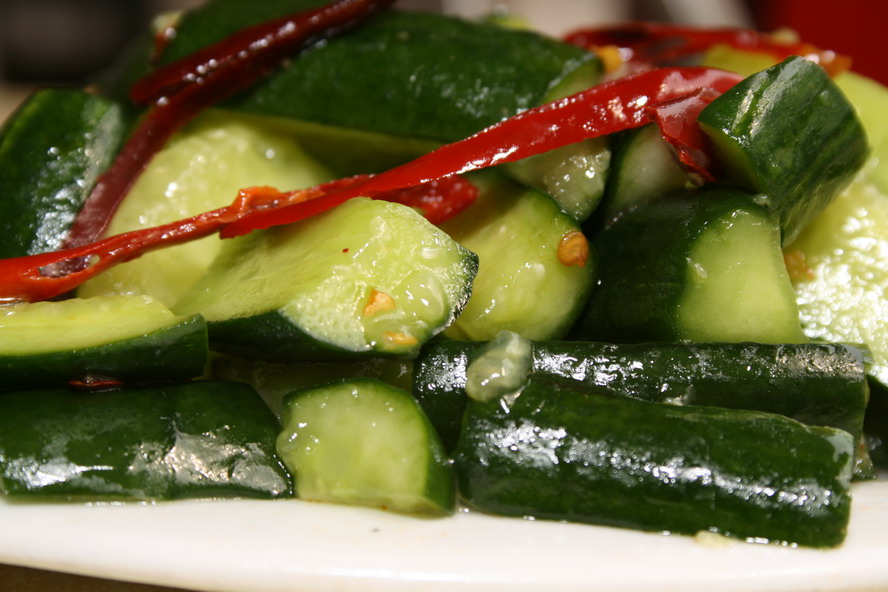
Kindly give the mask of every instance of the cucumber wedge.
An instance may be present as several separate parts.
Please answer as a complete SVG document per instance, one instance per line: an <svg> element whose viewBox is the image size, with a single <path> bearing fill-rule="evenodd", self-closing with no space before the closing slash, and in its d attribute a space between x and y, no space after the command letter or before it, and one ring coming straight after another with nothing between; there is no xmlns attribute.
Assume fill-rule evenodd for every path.
<svg viewBox="0 0 888 592"><path fill-rule="evenodd" d="M0 389L60 386L73 382L87 387L96 382L136 384L181 380L202 375L208 355L206 322L198 315L176 316L161 304L146 296L123 295L0 306Z"/></svg>
<svg viewBox="0 0 888 592"><path fill-rule="evenodd" d="M623 342L689 340L703 342L711 341L781 343L795 343L807 340L800 327L796 300L781 252L779 222L776 213L754 204L751 194L730 189L716 188L709 190L668 196L629 210L598 234L593 244L599 256L599 282L575 331L577 339Z"/></svg>
<svg viewBox="0 0 888 592"><path fill-rule="evenodd" d="M565 334L580 313L594 282L596 263L577 222L546 195L495 174L487 173L471 177L480 190L479 198L470 208L440 226L462 245L479 256L479 268L469 303L453 325L444 332L450 338L472 341L490 341L502 330L514 331L529 339L539 340L556 338Z"/></svg>
<svg viewBox="0 0 888 592"><path fill-rule="evenodd" d="M240 188L265 185L288 189L309 187L331 179L331 173L307 154L292 138L286 127L275 121L212 110L208 110L179 133L151 161L115 214L108 231L111 235L170 222L218 208L233 202ZM156 251L115 267L81 287L78 294L85 297L109 293L133 293L148 294L168 306L173 306L205 271L221 247L221 241L213 235L197 241Z"/></svg>
<svg viewBox="0 0 888 592"><path fill-rule="evenodd" d="M6 122L0 132L0 258L18 257L55 250L60 247L75 217L99 176L114 158L126 132L127 123L121 109L116 103L81 90L69 89L43 89L32 94Z"/></svg>
<svg viewBox="0 0 888 592"><path fill-rule="evenodd" d="M783 244L788 244L810 223L851 180L864 163L869 150L865 132L854 108L821 67L801 57L793 57L773 67L745 79L712 102L699 115L700 128L708 135L723 166L744 187L760 194L755 201L779 214Z"/></svg>
<svg viewBox="0 0 888 592"><path fill-rule="evenodd" d="M291 478L275 454L274 445L279 429L276 419L252 389L240 383L195 382L182 385L78 394L67 389L18 391L0 394L0 492L17 499L32 501L158 500L229 497L279 498L292 496Z"/></svg>
<svg viewBox="0 0 888 592"><path fill-rule="evenodd" d="M782 416L750 411L659 404L607 396L571 381L532 378L508 406L501 401L469 403L466 424L454 456L461 496L473 507L497 514L583 522L685 534L709 531L750 541L832 548L845 538L850 510L850 486L854 441L848 433L830 428L809 427Z"/></svg>
<svg viewBox="0 0 888 592"><path fill-rule="evenodd" d="M368 379L355 379L295 392L287 397L282 431L277 441L278 453L295 477L297 495L302 499L378 507L398 512L434 514L450 514L455 508L455 488L451 466L438 437L420 408L408 392Z"/></svg>
<svg viewBox="0 0 888 592"><path fill-rule="evenodd" d="M407 206L358 197L320 216L284 227L278 227L229 241L209 270L175 308L179 314L203 314L208 321L211 346L219 351L274 361L341 358L365 355L412 355L426 341L449 325L467 302L477 267L477 258Z"/></svg>

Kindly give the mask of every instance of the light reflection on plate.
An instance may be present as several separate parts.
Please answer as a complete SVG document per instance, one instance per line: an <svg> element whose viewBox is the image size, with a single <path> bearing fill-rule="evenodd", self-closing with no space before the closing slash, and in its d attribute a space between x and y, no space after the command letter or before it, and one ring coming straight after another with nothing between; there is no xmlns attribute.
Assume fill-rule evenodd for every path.
<svg viewBox="0 0 888 592"><path fill-rule="evenodd" d="M430 591L435 590L537 592L541 590L676 591L843 591L888 590L888 481L856 484L849 535L842 548L826 551L642 533L619 529L491 517L468 511L446 519L420 519L373 510L309 503L293 500L268 502L235 500L113 505L16 504L0 500L0 562L95 576L201 590L267 592L288 591Z"/></svg>

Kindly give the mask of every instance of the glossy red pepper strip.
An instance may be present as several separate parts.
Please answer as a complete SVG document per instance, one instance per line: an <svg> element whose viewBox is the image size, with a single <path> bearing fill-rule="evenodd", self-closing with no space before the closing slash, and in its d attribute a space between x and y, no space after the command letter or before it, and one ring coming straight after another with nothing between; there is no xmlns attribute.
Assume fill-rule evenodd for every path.
<svg viewBox="0 0 888 592"><path fill-rule="evenodd" d="M566 36L564 41L586 48L618 46L628 53L626 61L635 66L661 66L695 54L701 53L718 44L724 44L739 49L767 53L781 60L793 55L799 55L819 64L833 76L850 68L851 58L801 42L784 42L772 35L742 28L727 28L705 29L646 22L633 22L612 27L578 30Z"/></svg>
<svg viewBox="0 0 888 592"><path fill-rule="evenodd" d="M597 137L640 126L655 120L658 106L675 100L699 95L704 88L720 94L738 82L741 76L720 70L704 68L663 68L616 80L522 113L486 129L471 137L445 146L405 164L375 176L346 179L312 189L283 193L267 188L243 190L233 205L175 223L116 236L82 247L53 253L0 261L0 300L15 301L44 300L65 293L115 263L131 259L149 250L202 237L217 231L224 237L238 236L256 229L295 222L330 209L355 196L386 198L391 193L431 182L441 185L460 181L454 175L517 160L589 138ZM81 270L74 270L64 263L84 258L91 258L89 266Z"/></svg>
<svg viewBox="0 0 888 592"><path fill-rule="evenodd" d="M321 37L330 37L392 4L394 0L340 0L317 9L288 16L240 31L220 42L148 75L133 86L131 93L140 102L157 100L125 144L116 160L101 176L75 219L62 248L71 248L92 242L104 233L115 211L155 153L160 150L174 133L203 109L255 83L273 66Z"/></svg>
<svg viewBox="0 0 888 592"><path fill-rule="evenodd" d="M414 186L441 178L518 160L566 145L636 127L655 121L652 110L658 105L676 99L699 94L702 88L720 94L741 80L739 75L716 69L693 67L676 67L652 70L601 84L566 98L529 110L489 127L470 137L442 147L405 164L303 205L287 206L278 209L251 212L220 231L223 238L246 234L254 230L297 221L338 205L355 196L372 196L383 191ZM696 126L696 113L687 113L692 125Z"/></svg>

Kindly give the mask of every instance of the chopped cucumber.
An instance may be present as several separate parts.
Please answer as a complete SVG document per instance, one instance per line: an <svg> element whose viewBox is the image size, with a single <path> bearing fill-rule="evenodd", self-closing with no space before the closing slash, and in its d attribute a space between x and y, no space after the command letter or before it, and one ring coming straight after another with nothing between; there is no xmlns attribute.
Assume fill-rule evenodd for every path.
<svg viewBox="0 0 888 592"><path fill-rule="evenodd" d="M281 360L353 357L357 354L409 355L452 322L469 297L478 259L407 206L358 197L326 213L298 223L254 233L228 242L207 273L175 308L180 314L202 314L208 320L211 345L221 351L271 360Z"/></svg>
<svg viewBox="0 0 888 592"><path fill-rule="evenodd" d="M276 498L293 496L291 478L275 453L275 439L279 430L277 421L253 390L243 384L203 381L172 386L76 394L67 389L16 391L0 395L0 492L21 500L81 501L110 500L161 500L191 498L243 497Z"/></svg>
<svg viewBox="0 0 888 592"><path fill-rule="evenodd" d="M88 383L95 381L134 383L181 380L198 376L203 372L208 354L206 322L198 315L176 316L161 304L146 296L112 296L0 306L0 389L64 385L70 382Z"/></svg>
<svg viewBox="0 0 888 592"><path fill-rule="evenodd" d="M885 294L888 289L888 198L866 179L865 173L834 201L832 205L795 241L786 250L788 259L795 262L792 275L803 329L811 339L865 343L872 353L871 375L884 385L888 385L888 301Z"/></svg>
<svg viewBox="0 0 888 592"><path fill-rule="evenodd" d="M295 392L287 398L283 429L277 441L277 451L295 477L297 495L303 499L380 507L394 511L439 514L452 513L455 503L455 489L451 466L438 437L420 408L409 393L374 380L357 379Z"/></svg>
<svg viewBox="0 0 888 592"><path fill-rule="evenodd" d="M479 199L470 208L440 226L461 244L479 256L479 268L469 303L453 325L444 333L449 337L462 340L481 341L491 340L502 330L513 331L529 339L541 340L555 338L565 334L581 311L594 281L595 260L576 221L546 195L494 174L483 174L471 177L480 189Z"/></svg>
<svg viewBox="0 0 888 592"><path fill-rule="evenodd" d="M583 221L596 209L604 194L605 184L611 159L607 140L603 138L595 138L559 148L505 165L507 173L519 181L546 193L558 202L564 210L578 221Z"/></svg>
<svg viewBox="0 0 888 592"><path fill-rule="evenodd" d="M869 150L865 132L854 108L821 67L801 57L793 57L773 67L745 79L710 103L699 115L700 128L708 135L722 164L738 183L757 194L756 201L779 214L783 244L788 244L808 225L851 180L863 164Z"/></svg>
<svg viewBox="0 0 888 592"><path fill-rule="evenodd" d="M687 534L708 531L759 542L827 547L839 545L845 537L850 509L850 486L854 441L848 433L831 428L809 427L780 415L712 407L666 405L609 396L572 381L533 377L511 404L469 402L466 423L454 456L461 496L473 507L498 514L583 522Z"/></svg>
<svg viewBox="0 0 888 592"><path fill-rule="evenodd" d="M795 296L780 250L780 230L777 215L755 204L751 194L729 189L711 189L705 191L669 196L629 210L599 234L593 244L599 255L599 284L593 292L575 335L582 339L622 342L687 340L698 341L754 341L768 343L793 343L807 340L801 330Z"/></svg>
<svg viewBox="0 0 888 592"><path fill-rule="evenodd" d="M167 146L155 156L120 206L109 227L108 235L167 223L231 204L243 187L266 185L288 189L309 187L331 179L330 173L306 154L276 122L257 117L246 117L224 112L208 110L173 138ZM151 295L168 306L173 306L202 274L218 252L222 243L216 236L203 239L149 253L105 272L80 288L79 294L86 297L106 293L138 293Z"/></svg>

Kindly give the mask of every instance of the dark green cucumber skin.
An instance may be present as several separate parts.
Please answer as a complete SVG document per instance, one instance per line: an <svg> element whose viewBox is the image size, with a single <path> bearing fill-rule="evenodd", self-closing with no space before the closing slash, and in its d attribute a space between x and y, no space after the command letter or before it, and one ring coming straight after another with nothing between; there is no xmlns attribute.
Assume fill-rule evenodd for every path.
<svg viewBox="0 0 888 592"><path fill-rule="evenodd" d="M206 497L242 497L275 498L292 496L292 480L275 454L275 442L279 429L278 421L252 388L239 383L195 382L172 386L87 393L63 389L14 391L0 394L0 491L13 498L33 500L161 500Z"/></svg>
<svg viewBox="0 0 888 592"><path fill-rule="evenodd" d="M304 52L253 87L224 103L227 108L335 126L445 142L463 138L493 123L543 102L552 87L580 65L598 61L594 54L540 35L431 13L387 11L371 18L356 28ZM179 58L249 24L322 4L312 0L261 2L217 0L184 15L175 36L162 56L165 62Z"/></svg>
<svg viewBox="0 0 888 592"><path fill-rule="evenodd" d="M821 67L801 57L792 57L782 63L745 79L716 99L702 111L698 119L705 133L725 137L742 154L753 178L740 180L751 190L762 193L760 203L780 214L783 243L789 244L851 179L864 162L869 150L866 135L853 107ZM729 172L737 168L737 163L724 162Z"/></svg>
<svg viewBox="0 0 888 592"><path fill-rule="evenodd" d="M498 402L469 404L466 425L453 458L463 498L473 507L493 513L689 534L709 530L733 537L826 548L840 544L845 536L850 508L851 453L837 454L831 439L839 439L850 450L851 435L828 428L809 427L779 415L708 407L682 407L610 397L569 381L533 378L506 412Z"/></svg>
<svg viewBox="0 0 888 592"><path fill-rule="evenodd" d="M99 176L115 157L127 130L127 122L119 106L107 99L77 89L42 89L32 94L6 122L0 134L0 258L11 258L51 251L60 247L75 217Z"/></svg>
<svg viewBox="0 0 888 592"><path fill-rule="evenodd" d="M199 376L203 373L207 362L209 349L206 323L202 317L196 315L181 322L148 334L98 346L72 350L26 355L0 355L0 390L64 386L70 383L92 379L104 379L128 385L152 384L185 380Z"/></svg>
<svg viewBox="0 0 888 592"><path fill-rule="evenodd" d="M678 305L684 293L687 280L688 255L695 241L707 228L710 222L733 211L761 210L753 201L753 195L743 191L719 187L697 192L683 192L667 196L627 211L596 235L592 242L593 250L598 254L599 281L571 335L573 339L624 343L682 340L683 334L677 324Z"/></svg>
<svg viewBox="0 0 888 592"><path fill-rule="evenodd" d="M806 424L834 427L848 432L857 438L861 435L868 398L864 353L854 345L837 344L689 343L685 342L626 344L591 342L533 342L532 375L570 379L614 396L646 401L745 409L781 414ZM447 447L452 450L459 436L467 400L465 389L467 367L485 344L442 341L428 344L414 362L413 393L424 409Z"/></svg>

